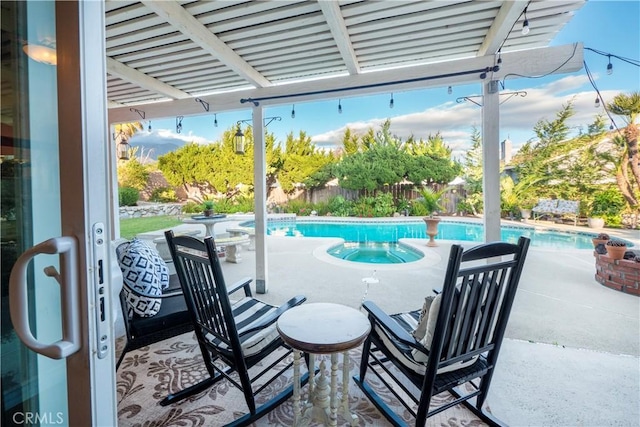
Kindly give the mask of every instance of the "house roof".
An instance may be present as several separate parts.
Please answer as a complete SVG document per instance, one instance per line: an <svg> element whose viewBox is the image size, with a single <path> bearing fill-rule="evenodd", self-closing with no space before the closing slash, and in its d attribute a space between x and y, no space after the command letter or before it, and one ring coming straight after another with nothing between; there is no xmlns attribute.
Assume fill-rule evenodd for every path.
<svg viewBox="0 0 640 427"><path fill-rule="evenodd" d="M449 70L456 70L455 61L492 56L499 50L503 53L546 47L585 1L430 1L418 0L372 1L345 0L335 1L314 0L264 1L161 1L146 0L142 1L106 1L107 92L110 108L125 111L132 106L146 106L150 113L159 101L192 100L198 98L215 103L217 99L233 97L237 107L239 97L228 94L234 91L282 95L294 88L312 92L334 87L331 82L377 82L388 81L399 72L424 74L423 70L450 63ZM521 31L525 17L525 10L531 32L524 36ZM448 84L445 80L423 85ZM194 111L204 106L192 102ZM377 87L372 84L368 91L373 92Z"/></svg>

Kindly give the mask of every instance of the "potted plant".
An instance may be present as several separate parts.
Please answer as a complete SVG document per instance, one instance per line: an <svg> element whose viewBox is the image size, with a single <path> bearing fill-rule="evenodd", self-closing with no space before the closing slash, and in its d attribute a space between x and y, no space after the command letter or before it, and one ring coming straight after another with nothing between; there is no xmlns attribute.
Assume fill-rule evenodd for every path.
<svg viewBox="0 0 640 427"><path fill-rule="evenodd" d="M214 201L212 200L204 200L202 204L203 214L208 217L213 215L214 213Z"/></svg>
<svg viewBox="0 0 640 427"><path fill-rule="evenodd" d="M421 195L416 201L421 204L425 211L427 216L423 218L427 227L427 234L429 238L427 245L431 247L437 246L434 239L438 232L438 223L442 220L438 217L434 217L434 213L444 208L440 204L440 200L443 195L448 189L448 187L438 191L436 191L428 187L424 187L419 191Z"/></svg>
<svg viewBox="0 0 640 427"><path fill-rule="evenodd" d="M626 243L623 241L610 239L605 246L609 257L615 260L619 260L623 259L626 251Z"/></svg>
<svg viewBox="0 0 640 427"><path fill-rule="evenodd" d="M531 212L532 208L536 205L536 200L530 197L526 197L521 200L518 204L522 221L526 223L531 217Z"/></svg>
<svg viewBox="0 0 640 427"><path fill-rule="evenodd" d="M595 251L600 254L604 254L606 253L606 249L604 245L610 240L610 236L605 233L601 233L596 236L597 237L592 238L592 240L594 247Z"/></svg>

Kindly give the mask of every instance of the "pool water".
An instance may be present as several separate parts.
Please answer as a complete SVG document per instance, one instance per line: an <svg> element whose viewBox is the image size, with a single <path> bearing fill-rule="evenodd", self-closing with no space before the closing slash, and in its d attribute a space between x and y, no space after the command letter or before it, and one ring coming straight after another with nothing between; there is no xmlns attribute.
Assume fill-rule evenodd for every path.
<svg viewBox="0 0 640 427"><path fill-rule="evenodd" d="M266 234L284 236L321 237L336 237L341 238L348 242L364 242L395 243L402 238L426 238L426 227L423 221L389 222L364 222L308 221L298 221L268 222ZM501 231L501 240L515 244L520 236L530 237L533 247L556 249L593 249L592 238L597 236L593 233L575 233L545 230L536 230L530 227L510 227L502 226ZM483 242L484 236L483 225L465 222L457 222L441 221L439 225L439 231L436 239L460 241L470 241ZM240 225L250 227L254 226L253 220Z"/></svg>
<svg viewBox="0 0 640 427"><path fill-rule="evenodd" d="M346 242L343 244L337 245L329 249L327 253L334 257L348 261L365 263L382 264L396 264L416 261L423 258L423 254L408 247L397 243L368 243Z"/></svg>

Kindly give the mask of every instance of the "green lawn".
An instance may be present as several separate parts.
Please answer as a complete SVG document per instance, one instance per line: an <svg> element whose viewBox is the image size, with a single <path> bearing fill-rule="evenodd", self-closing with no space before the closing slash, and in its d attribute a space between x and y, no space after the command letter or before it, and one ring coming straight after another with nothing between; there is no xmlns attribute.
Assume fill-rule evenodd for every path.
<svg viewBox="0 0 640 427"><path fill-rule="evenodd" d="M182 224L181 220L174 216L157 216L155 217L120 219L120 234L122 238L131 239L138 234L153 231L169 228Z"/></svg>

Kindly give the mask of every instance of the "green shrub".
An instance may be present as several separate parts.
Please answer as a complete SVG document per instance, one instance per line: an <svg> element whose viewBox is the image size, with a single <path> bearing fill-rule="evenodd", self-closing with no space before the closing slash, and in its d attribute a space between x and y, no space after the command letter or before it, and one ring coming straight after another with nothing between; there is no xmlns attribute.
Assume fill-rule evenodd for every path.
<svg viewBox="0 0 640 427"><path fill-rule="evenodd" d="M165 203L174 202L178 200L175 190L171 188L167 187L161 187L154 189L151 195L149 200L154 202L158 202Z"/></svg>
<svg viewBox="0 0 640 427"><path fill-rule="evenodd" d="M410 211L412 216L428 216L429 214L427 208L423 203L419 202L415 202L411 204L411 209Z"/></svg>
<svg viewBox="0 0 640 427"><path fill-rule="evenodd" d="M393 201L393 197L391 193L378 193L375 197L373 203L373 215L376 217L385 217L392 216L395 211L395 207Z"/></svg>
<svg viewBox="0 0 640 427"><path fill-rule="evenodd" d="M239 196L232 199L228 199L224 198L216 200L216 212L223 213L250 212L254 212L254 200L252 197L244 196Z"/></svg>
<svg viewBox="0 0 640 427"><path fill-rule="evenodd" d="M202 212L202 206L201 204L189 201L182 207L182 212L187 214L191 214L198 213Z"/></svg>
<svg viewBox="0 0 640 427"><path fill-rule="evenodd" d="M396 212L402 213L405 209L410 212L411 205L410 201L403 196L402 196L396 200L395 205Z"/></svg>
<svg viewBox="0 0 640 427"><path fill-rule="evenodd" d="M609 189L601 191L595 193L589 211L589 216L604 218L607 225L615 227L621 225L622 219L621 215L626 205L624 198L616 188L609 188Z"/></svg>
<svg viewBox="0 0 640 427"><path fill-rule="evenodd" d="M119 206L135 206L139 198L139 194L137 189L130 187L122 187L118 189L119 195Z"/></svg>
<svg viewBox="0 0 640 427"><path fill-rule="evenodd" d="M334 216L346 217L352 215L353 205L351 201L346 200L343 196L338 195L331 198L330 199L327 207L329 212Z"/></svg>
<svg viewBox="0 0 640 427"><path fill-rule="evenodd" d="M309 216L314 209L313 204L306 202L302 200L289 200L286 204L282 206L285 213L293 213L299 216Z"/></svg>
<svg viewBox="0 0 640 427"><path fill-rule="evenodd" d="M147 184L149 176L149 173L145 166L140 163L137 158L132 158L117 167L118 185L121 187L130 187L139 191L145 188Z"/></svg>
<svg viewBox="0 0 640 427"><path fill-rule="evenodd" d="M319 202L315 204L314 203L313 207L316 212L318 216L326 216L329 212L329 206L328 202Z"/></svg>
<svg viewBox="0 0 640 427"><path fill-rule="evenodd" d="M355 201L353 210L355 215L359 217L374 217L374 212L375 198L366 196L368 197L362 197Z"/></svg>

